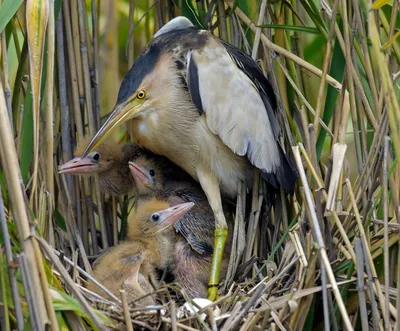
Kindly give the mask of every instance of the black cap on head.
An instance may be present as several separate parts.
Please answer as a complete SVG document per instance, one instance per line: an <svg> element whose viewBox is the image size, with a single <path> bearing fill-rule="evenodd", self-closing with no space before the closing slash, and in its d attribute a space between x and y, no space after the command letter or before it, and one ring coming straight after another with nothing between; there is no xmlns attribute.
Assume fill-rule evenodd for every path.
<svg viewBox="0 0 400 331"><path fill-rule="evenodd" d="M156 64L161 52L160 48L155 43L149 46L146 52L139 57L125 76L121 84L118 96L117 103L118 104L122 103L128 99L138 88L145 77L154 70Z"/></svg>

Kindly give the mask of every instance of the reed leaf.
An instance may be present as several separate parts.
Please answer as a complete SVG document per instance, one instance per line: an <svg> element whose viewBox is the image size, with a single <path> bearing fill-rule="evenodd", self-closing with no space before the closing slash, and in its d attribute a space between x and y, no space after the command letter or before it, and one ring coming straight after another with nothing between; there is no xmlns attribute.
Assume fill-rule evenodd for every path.
<svg viewBox="0 0 400 331"><path fill-rule="evenodd" d="M39 147L40 143L39 138L39 125L40 121L39 117L40 107L40 90L42 77L42 73L44 50L46 31L50 8L48 0L27 0L26 7L26 14L27 32L29 55L31 85L32 87L33 109L32 113L33 117L33 143L34 147L33 160L33 173L31 193L31 205L33 205L36 194L39 168Z"/></svg>

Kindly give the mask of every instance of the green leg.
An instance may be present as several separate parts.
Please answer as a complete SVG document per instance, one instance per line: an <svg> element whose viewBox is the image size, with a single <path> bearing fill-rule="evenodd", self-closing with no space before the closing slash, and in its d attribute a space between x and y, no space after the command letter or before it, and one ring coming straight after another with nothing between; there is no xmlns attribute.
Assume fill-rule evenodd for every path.
<svg viewBox="0 0 400 331"><path fill-rule="evenodd" d="M208 299L212 301L216 300L218 295L218 290L219 280L224 249L228 233L228 229L226 228L216 227L214 237L214 250L211 271L208 288Z"/></svg>

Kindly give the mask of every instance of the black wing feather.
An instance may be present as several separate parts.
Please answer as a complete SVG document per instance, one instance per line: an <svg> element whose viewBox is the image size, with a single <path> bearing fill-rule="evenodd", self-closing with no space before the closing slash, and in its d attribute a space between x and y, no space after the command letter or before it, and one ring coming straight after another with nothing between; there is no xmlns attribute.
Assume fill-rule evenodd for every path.
<svg viewBox="0 0 400 331"><path fill-rule="evenodd" d="M201 99L199 88L199 83L198 70L197 66L195 62L191 60L189 60L187 71L187 83L188 87L192 100L192 101L197 108L200 116L204 111Z"/></svg>

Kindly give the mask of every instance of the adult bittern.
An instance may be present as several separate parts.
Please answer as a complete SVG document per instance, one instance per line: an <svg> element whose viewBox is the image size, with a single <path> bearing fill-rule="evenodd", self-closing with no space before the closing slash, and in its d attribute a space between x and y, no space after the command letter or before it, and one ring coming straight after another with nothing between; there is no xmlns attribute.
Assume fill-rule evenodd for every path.
<svg viewBox="0 0 400 331"><path fill-rule="evenodd" d="M182 168L201 184L214 213L216 223L214 252L209 295L210 299L216 298L221 258L227 234L227 225L221 202L221 193L236 199L240 180L250 189L253 182L253 167L260 169L261 175L271 189L278 190L281 185L287 193L293 193L297 174L292 162L284 153L279 140L280 130L276 115L277 103L272 87L254 60L241 50L203 30L196 30L187 18L179 17L166 24L156 35L123 79L115 108L109 117L86 148L83 156L90 152L111 129L127 121L129 133L137 144L166 157Z"/></svg>
<svg viewBox="0 0 400 331"><path fill-rule="evenodd" d="M74 154L75 158L59 166L59 173L74 174L91 174L98 173L102 188L110 194L115 196L127 194L135 189L128 165L129 161L134 159L144 153L154 154L149 151L147 151L135 144L131 143L122 146L109 141L105 141L98 145L94 150L84 157L80 157L91 138L87 138L80 141L77 146Z"/></svg>
<svg viewBox="0 0 400 331"><path fill-rule="evenodd" d="M186 203L170 207L168 203L154 199L139 204L136 208L135 212L131 213L128 218L129 240L116 246L99 258L94 267L94 276L97 280L108 288L114 295L118 295L119 289L130 285L133 286L132 280L136 280L136 270L138 269L140 274L147 279L156 280L156 268L167 268L172 262L172 254L175 242L171 242L171 236L169 232L174 232L172 225L176 223L181 217L193 207L194 203ZM100 290L90 281L88 288L100 294ZM142 289L146 289L143 284L139 283ZM130 293L135 293L132 288Z"/></svg>

